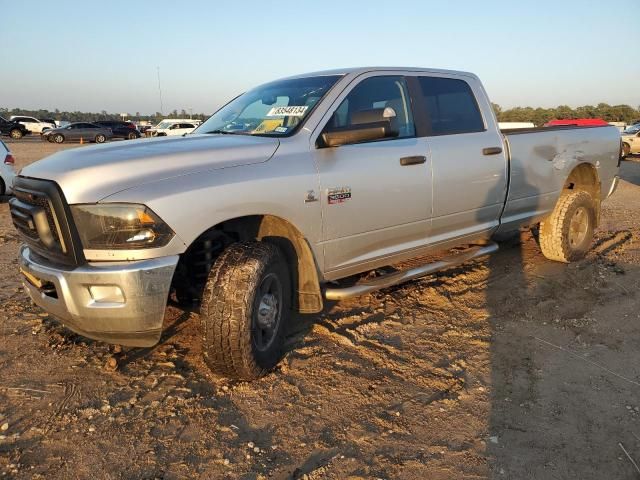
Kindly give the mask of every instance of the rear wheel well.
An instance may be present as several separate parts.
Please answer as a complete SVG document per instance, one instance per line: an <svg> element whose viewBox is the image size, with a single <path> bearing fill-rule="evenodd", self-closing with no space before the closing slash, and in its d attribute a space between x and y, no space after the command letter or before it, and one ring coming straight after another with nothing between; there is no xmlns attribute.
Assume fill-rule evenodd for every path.
<svg viewBox="0 0 640 480"><path fill-rule="evenodd" d="M290 268L291 280L294 292L292 304L300 313L316 313L322 310L323 305L317 269L313 254L306 240L296 227L289 222L279 217L268 215L254 215L227 220L203 232L188 248L180 258L173 281L173 287L179 300L190 302L199 302L208 274L220 253L233 242L262 241L277 245L284 255Z"/></svg>
<svg viewBox="0 0 640 480"><path fill-rule="evenodd" d="M563 190L574 190L586 191L592 197L596 214L596 226L598 222L599 224L601 196L601 186L597 170L592 164L586 163L582 163L573 169L567 178L563 187Z"/></svg>

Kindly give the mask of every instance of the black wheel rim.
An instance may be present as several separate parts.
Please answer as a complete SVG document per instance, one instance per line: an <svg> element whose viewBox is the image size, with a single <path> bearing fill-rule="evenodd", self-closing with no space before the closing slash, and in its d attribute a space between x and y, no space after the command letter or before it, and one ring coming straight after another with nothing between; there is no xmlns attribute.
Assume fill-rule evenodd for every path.
<svg viewBox="0 0 640 480"><path fill-rule="evenodd" d="M252 334L254 347L259 351L263 352L269 349L272 345L278 333L282 316L282 285L277 275L273 273L268 273L262 280L255 297L252 319Z"/></svg>

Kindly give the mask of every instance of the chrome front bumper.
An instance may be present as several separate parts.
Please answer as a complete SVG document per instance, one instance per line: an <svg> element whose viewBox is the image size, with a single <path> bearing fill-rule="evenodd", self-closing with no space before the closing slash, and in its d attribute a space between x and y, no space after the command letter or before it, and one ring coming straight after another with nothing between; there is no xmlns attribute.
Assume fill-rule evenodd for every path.
<svg viewBox="0 0 640 480"><path fill-rule="evenodd" d="M34 302L78 334L94 339L123 345L145 347L155 345L160 338L166 304L172 279L179 257L174 256L131 262L107 263L103 266L87 265L69 269L47 264L39 258L35 259L29 248L24 246L20 249L19 262L25 288Z"/></svg>

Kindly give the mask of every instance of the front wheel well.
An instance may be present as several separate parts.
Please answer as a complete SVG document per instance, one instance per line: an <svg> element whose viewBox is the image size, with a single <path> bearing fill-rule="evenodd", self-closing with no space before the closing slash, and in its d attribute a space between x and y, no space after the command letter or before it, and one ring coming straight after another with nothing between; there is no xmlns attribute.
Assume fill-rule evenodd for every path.
<svg viewBox="0 0 640 480"><path fill-rule="evenodd" d="M321 311L323 307L322 293L320 289L318 271L312 251L306 239L296 227L286 220L273 215L254 215L227 220L208 229L196 238L181 256L173 280L173 287L179 300L184 296L188 302L199 302L208 274L217 258L232 242L263 241L277 245L284 255L290 268L291 280L295 292L291 304L301 313L316 313Z"/></svg>

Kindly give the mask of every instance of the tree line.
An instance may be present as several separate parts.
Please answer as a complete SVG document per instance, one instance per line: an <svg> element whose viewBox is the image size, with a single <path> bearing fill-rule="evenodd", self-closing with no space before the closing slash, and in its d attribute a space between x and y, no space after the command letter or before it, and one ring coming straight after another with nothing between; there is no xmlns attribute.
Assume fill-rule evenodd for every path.
<svg viewBox="0 0 640 480"><path fill-rule="evenodd" d="M504 110L497 104L492 104L499 122L533 122L537 127L553 119L600 118L609 122L624 122L628 124L640 122L640 106L636 109L628 105L610 105L600 102L597 106L587 105L574 108L564 105L553 108L516 107ZM7 118L13 115L21 115L73 122L85 121L90 122L100 120L120 120L121 118L119 114L102 111L98 113L90 112L50 110L43 109L35 110L0 108L0 115ZM190 118L204 120L209 116L202 113L189 114L183 108L180 112L176 109L167 114L156 112L150 115L143 115L138 112L126 118L133 121L145 121L153 123L157 123L164 118Z"/></svg>
<svg viewBox="0 0 640 480"><path fill-rule="evenodd" d="M499 122L531 122L538 126L542 125L551 120L556 119L599 118L608 122L624 122L628 124L636 123L640 121L640 106L636 109L628 105L609 105L605 103L599 103L597 106L587 105L574 108L564 105L553 108L516 107L504 110L497 104L492 104Z"/></svg>

